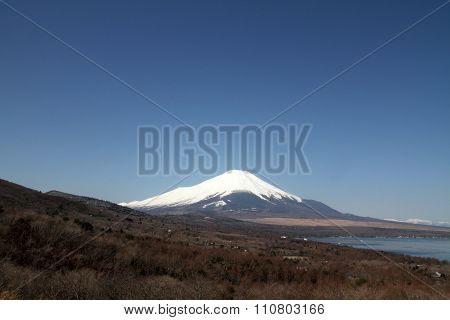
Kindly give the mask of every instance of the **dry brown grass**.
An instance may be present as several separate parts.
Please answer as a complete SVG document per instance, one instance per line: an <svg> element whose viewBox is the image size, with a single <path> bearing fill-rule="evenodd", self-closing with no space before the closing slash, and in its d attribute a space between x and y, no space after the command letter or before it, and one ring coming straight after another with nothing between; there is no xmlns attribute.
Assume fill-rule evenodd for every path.
<svg viewBox="0 0 450 320"><path fill-rule="evenodd" d="M426 286L398 270L396 266L384 261L373 252L312 243L283 242L275 240L263 242L265 246L250 250L221 248L216 246L194 245L186 242L139 235L132 238L119 231L112 232L91 243L18 291L13 290L26 281L93 236L94 231L85 230L73 221L65 221L56 217L27 213L14 219L3 216L0 222L2 226L0 253L0 292L3 299L210 299L397 299L442 298ZM448 264L434 265L427 259L428 271L413 271L414 259L396 257L399 263L427 283L444 292L450 291L447 281L435 282L430 275L433 269L448 270ZM306 259L285 259L284 256L302 256Z"/></svg>
<svg viewBox="0 0 450 320"><path fill-rule="evenodd" d="M337 226L346 227L361 227L378 228L389 229L412 230L418 230L447 232L450 236L450 229L431 226L416 225L412 224L391 222L387 221L361 221L353 220L331 219L316 219L294 218L272 218L269 217L265 218L241 219L244 221L266 224L288 226L296 226L319 227L333 227Z"/></svg>
<svg viewBox="0 0 450 320"><path fill-rule="evenodd" d="M435 279L432 274L437 271L448 276L450 272L449 264L435 260L386 254L395 264L384 259L373 251L340 247L308 241L281 240L279 234L274 233L232 229L228 230L221 225L210 221L206 224L188 225L170 217L161 218L133 216L113 228L55 266L53 264L122 217L118 213L34 194L19 194L20 201L14 194L6 198L0 193L0 204L5 209L0 215L0 299L7 299L443 299L441 295L429 287L434 288L446 296L450 296L450 283L446 277ZM40 276L26 285L21 285L42 272ZM288 259L284 257L303 257L300 259ZM402 272L398 266L409 271Z"/></svg>

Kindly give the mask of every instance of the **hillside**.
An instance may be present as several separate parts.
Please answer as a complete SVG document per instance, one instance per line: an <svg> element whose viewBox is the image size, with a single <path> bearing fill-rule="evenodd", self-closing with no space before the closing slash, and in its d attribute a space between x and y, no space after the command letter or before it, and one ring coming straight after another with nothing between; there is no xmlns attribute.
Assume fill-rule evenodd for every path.
<svg viewBox="0 0 450 320"><path fill-rule="evenodd" d="M62 194L44 194L0 179L0 297L7 299L330 299L396 299L441 298L450 294L450 284L447 276L450 272L450 264L434 260L383 253L389 260L370 250L354 249L294 239L286 231L298 233L287 227L279 229L218 216L207 216L193 213L181 216L152 216L133 211L125 214L99 200L91 201L84 197L75 198Z"/></svg>

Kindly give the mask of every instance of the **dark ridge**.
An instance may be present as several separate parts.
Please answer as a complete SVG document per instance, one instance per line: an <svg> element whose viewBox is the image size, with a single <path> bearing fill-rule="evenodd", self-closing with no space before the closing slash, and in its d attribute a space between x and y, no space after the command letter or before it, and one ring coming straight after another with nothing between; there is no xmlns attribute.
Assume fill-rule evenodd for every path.
<svg viewBox="0 0 450 320"><path fill-rule="evenodd" d="M144 214L142 212L107 201L94 198L90 197L76 195L53 190L45 193L50 196L57 197L79 202L88 205L100 208L104 208L123 214L136 214L140 215Z"/></svg>

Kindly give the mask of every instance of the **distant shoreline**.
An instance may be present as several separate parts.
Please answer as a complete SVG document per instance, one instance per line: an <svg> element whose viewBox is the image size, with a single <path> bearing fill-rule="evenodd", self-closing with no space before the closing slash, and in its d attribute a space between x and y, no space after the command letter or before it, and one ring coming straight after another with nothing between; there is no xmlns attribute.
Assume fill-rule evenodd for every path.
<svg viewBox="0 0 450 320"><path fill-rule="evenodd" d="M354 220L332 219L319 219L297 218L261 217L263 218L239 219L244 221L264 224L288 226L326 227L363 227L372 228L395 229L411 230L430 231L435 231L448 233L448 237L450 237L450 228L411 224L398 222L385 221L381 220L377 221L362 221Z"/></svg>

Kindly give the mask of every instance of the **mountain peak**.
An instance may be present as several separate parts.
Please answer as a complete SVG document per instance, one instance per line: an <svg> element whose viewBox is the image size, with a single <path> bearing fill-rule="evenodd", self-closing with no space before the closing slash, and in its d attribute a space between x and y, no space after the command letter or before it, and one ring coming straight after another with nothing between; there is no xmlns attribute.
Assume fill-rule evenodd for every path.
<svg viewBox="0 0 450 320"><path fill-rule="evenodd" d="M225 174L239 175L248 174L253 175L249 172L244 170L231 169L233 170L230 170L222 174L222 175Z"/></svg>
<svg viewBox="0 0 450 320"><path fill-rule="evenodd" d="M264 181L247 171L239 170L231 170L191 187L181 187L157 196L141 201L137 201L121 204L129 207L145 209L168 207L178 207L197 204L198 203L204 203L203 207L205 208L211 205L214 207L221 207L227 205L226 199L230 197L230 195L243 194L249 195L253 198L268 202L285 200L287 201L302 202L302 198L284 191ZM232 201L228 199L228 203Z"/></svg>

